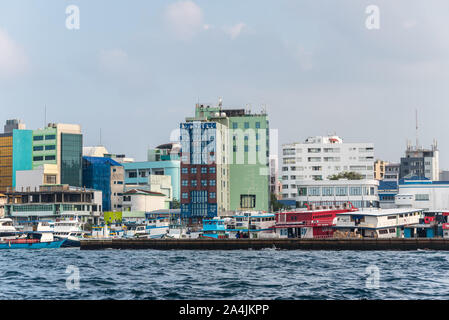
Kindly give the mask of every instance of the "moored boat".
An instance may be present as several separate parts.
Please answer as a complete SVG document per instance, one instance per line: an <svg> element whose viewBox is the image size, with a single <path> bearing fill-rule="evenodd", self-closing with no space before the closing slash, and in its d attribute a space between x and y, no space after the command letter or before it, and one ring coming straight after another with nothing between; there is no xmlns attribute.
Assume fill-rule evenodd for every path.
<svg viewBox="0 0 449 320"><path fill-rule="evenodd" d="M11 219L7 218L3 219L0 219L0 249L32 249L55 248L59 248L65 241L65 239L55 238L54 239L53 232L49 231L33 232L21 232L16 229L13 225Z"/></svg>

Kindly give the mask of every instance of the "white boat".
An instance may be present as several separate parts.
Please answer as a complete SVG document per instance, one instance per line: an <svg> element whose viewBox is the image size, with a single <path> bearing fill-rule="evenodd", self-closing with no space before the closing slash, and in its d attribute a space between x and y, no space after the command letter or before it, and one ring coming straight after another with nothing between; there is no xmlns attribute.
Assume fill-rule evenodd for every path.
<svg viewBox="0 0 449 320"><path fill-rule="evenodd" d="M225 223L226 227L226 231L230 233L230 238L243 237L249 236L251 238L273 238L277 236L274 230L275 222L275 214L258 211L241 211L243 212L238 212L233 216L224 218Z"/></svg>
<svg viewBox="0 0 449 320"><path fill-rule="evenodd" d="M65 239L54 238L51 226L47 223L40 223L38 227L42 230L38 232L30 232L26 233L18 231L14 225L12 219L8 218L0 219L0 249L31 249L54 248L59 248L65 241Z"/></svg>
<svg viewBox="0 0 449 320"><path fill-rule="evenodd" d="M80 247L80 240L84 238L86 232L82 230L82 223L78 219L70 218L65 219L57 219L55 222L51 221L40 221L37 226L36 231L41 232L52 232L55 237L67 240L63 244L64 247Z"/></svg>
<svg viewBox="0 0 449 320"><path fill-rule="evenodd" d="M145 238L161 238L165 236L169 233L169 219L162 217L160 218L155 218L144 221L146 222L142 225L138 225L134 231L134 237Z"/></svg>
<svg viewBox="0 0 449 320"><path fill-rule="evenodd" d="M82 230L82 222L75 218L68 219L58 220L54 223L54 235L63 239L67 239L63 246L76 246L76 247L80 246L80 240L84 238L87 232Z"/></svg>
<svg viewBox="0 0 449 320"><path fill-rule="evenodd" d="M4 218L0 219L0 241L6 240L9 239L13 239L17 237L18 230L16 228L13 224L13 220L9 218Z"/></svg>

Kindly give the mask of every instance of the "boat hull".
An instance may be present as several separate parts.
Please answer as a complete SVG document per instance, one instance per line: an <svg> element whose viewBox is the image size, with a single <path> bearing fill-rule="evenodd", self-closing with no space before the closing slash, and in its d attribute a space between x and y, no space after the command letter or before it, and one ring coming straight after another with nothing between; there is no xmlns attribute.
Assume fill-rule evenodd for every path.
<svg viewBox="0 0 449 320"><path fill-rule="evenodd" d="M80 247L81 242L80 241L80 240L73 239L67 238L64 243L63 243L61 247Z"/></svg>
<svg viewBox="0 0 449 320"><path fill-rule="evenodd" d="M0 243L0 249L35 249L56 248L60 248L66 240L67 239L63 239L63 240L54 241L50 242L46 242L26 243L14 243L8 242Z"/></svg>

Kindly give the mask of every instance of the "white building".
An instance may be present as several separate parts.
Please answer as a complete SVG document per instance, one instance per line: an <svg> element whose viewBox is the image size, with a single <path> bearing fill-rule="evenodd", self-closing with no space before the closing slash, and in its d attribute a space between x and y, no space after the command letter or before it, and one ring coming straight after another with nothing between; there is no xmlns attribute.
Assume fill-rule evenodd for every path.
<svg viewBox="0 0 449 320"><path fill-rule="evenodd" d="M406 208L418 208L433 212L445 212L449 211L449 181L412 180L403 180L399 185L399 191L395 198L395 202L396 206Z"/></svg>
<svg viewBox="0 0 449 320"><path fill-rule="evenodd" d="M290 199L295 199L297 203L297 207L304 207L306 203L310 205L321 206L334 206L332 205L341 206L348 202L352 203L354 207L358 208L379 207L378 189L379 181L374 179L370 180L353 180L341 179L339 180L332 180L312 181L300 180L293 182L298 186L297 190L292 191Z"/></svg>
<svg viewBox="0 0 449 320"><path fill-rule="evenodd" d="M105 154L109 154L108 150L103 146L89 146L87 147L83 147L83 156L96 157L104 157Z"/></svg>
<svg viewBox="0 0 449 320"><path fill-rule="evenodd" d="M6 205L7 201L7 197L4 195L0 193L0 218L3 218L5 216L4 211L4 206Z"/></svg>
<svg viewBox="0 0 449 320"><path fill-rule="evenodd" d="M54 178L58 173L58 168L56 164L43 164L38 167L32 170L16 170L16 190L18 191L33 190L38 189L42 185L48 185L57 183Z"/></svg>
<svg viewBox="0 0 449 320"><path fill-rule="evenodd" d="M163 193L149 191L140 189L133 189L128 191L124 192L123 197L123 211L129 211L148 212L156 210L165 209L165 201L166 197Z"/></svg>
<svg viewBox="0 0 449 320"><path fill-rule="evenodd" d="M369 180L374 178L374 143L344 143L340 137L336 136L318 136L307 138L304 143L298 143L284 144L282 147L282 171L281 169L283 198L293 198L297 188L296 181L301 180L326 180L330 176L345 172L355 172L361 174L363 178Z"/></svg>
<svg viewBox="0 0 449 320"><path fill-rule="evenodd" d="M337 230L334 234L334 237L345 237L345 235L349 235L359 237L382 238L390 238L403 237L403 227L405 226L417 224L422 216L422 210L418 209L367 209L360 211L350 212L338 214L336 219L335 226Z"/></svg>
<svg viewBox="0 0 449 320"><path fill-rule="evenodd" d="M279 189L278 185L279 175L279 162L278 155L276 154L271 154L269 157L270 183L269 182L270 187L270 193L274 193L272 194L278 195L280 190Z"/></svg>

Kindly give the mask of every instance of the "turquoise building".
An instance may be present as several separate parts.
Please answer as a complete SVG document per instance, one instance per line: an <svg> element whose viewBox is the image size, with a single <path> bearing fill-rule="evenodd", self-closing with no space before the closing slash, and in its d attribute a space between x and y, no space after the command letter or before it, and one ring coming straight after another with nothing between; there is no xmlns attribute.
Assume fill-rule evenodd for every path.
<svg viewBox="0 0 449 320"><path fill-rule="evenodd" d="M16 171L23 170L32 170L32 142L33 130L24 130L14 129L12 134L13 144L13 157L12 155L13 162L12 164L13 168L12 183L14 188L16 185Z"/></svg>

